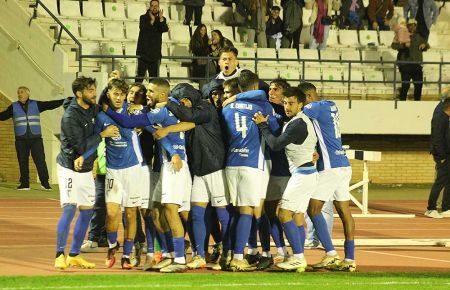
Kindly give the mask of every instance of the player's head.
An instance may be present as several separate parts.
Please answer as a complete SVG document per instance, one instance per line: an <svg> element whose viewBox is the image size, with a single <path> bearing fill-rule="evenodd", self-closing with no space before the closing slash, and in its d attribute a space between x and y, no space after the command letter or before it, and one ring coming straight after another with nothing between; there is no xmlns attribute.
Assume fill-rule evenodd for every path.
<svg viewBox="0 0 450 290"><path fill-rule="evenodd" d="M223 84L224 92L224 98L227 99L241 92L239 87L238 78L232 78L232 79L225 80Z"/></svg>
<svg viewBox="0 0 450 290"><path fill-rule="evenodd" d="M72 90L74 94L77 99L78 104L81 106L90 106L95 104L96 102L96 80L93 78L81 76L75 79L72 84Z"/></svg>
<svg viewBox="0 0 450 290"><path fill-rule="evenodd" d="M320 98L317 93L316 87L311 83L307 82L303 82L299 84L298 87L306 96L306 101L305 105L315 101L319 101L320 99Z"/></svg>
<svg viewBox="0 0 450 290"><path fill-rule="evenodd" d="M219 54L219 64L220 70L226 77L235 71L239 63L238 58L238 50L234 47L226 47L222 48Z"/></svg>
<svg viewBox="0 0 450 290"><path fill-rule="evenodd" d="M143 84L139 83L134 83L129 86L127 97L127 102L131 104L135 104L146 105L147 103L146 98L146 94L147 90Z"/></svg>
<svg viewBox="0 0 450 290"><path fill-rule="evenodd" d="M290 87L290 85L286 80L281 78L278 78L270 82L269 95L269 102L280 105L284 104L283 103L283 94L284 90Z"/></svg>
<svg viewBox="0 0 450 290"><path fill-rule="evenodd" d="M128 89L128 86L124 80L118 79L113 79L108 83L108 87L107 96L109 100L109 105L110 105L112 109L116 110L121 109L126 98Z"/></svg>
<svg viewBox="0 0 450 290"><path fill-rule="evenodd" d="M147 102L154 105L161 102L167 102L169 96L170 90L170 86L169 82L165 79L161 78L154 78L149 81L149 84L147 90Z"/></svg>
<svg viewBox="0 0 450 290"><path fill-rule="evenodd" d="M285 112L287 117L291 118L298 114L303 108L305 104L306 98L305 94L299 88L295 87L289 87L284 91L283 96L283 104Z"/></svg>
<svg viewBox="0 0 450 290"><path fill-rule="evenodd" d="M20 86L17 90L18 100L20 102L23 104L24 104L28 101L30 93L30 89L24 86Z"/></svg>
<svg viewBox="0 0 450 290"><path fill-rule="evenodd" d="M259 79L258 75L248 70L242 70L238 79L239 88L240 88L242 92L250 91L253 90L257 90L259 86Z"/></svg>
<svg viewBox="0 0 450 290"><path fill-rule="evenodd" d="M443 104L443 110L449 117L450 115L450 97L446 97L448 98L444 99Z"/></svg>

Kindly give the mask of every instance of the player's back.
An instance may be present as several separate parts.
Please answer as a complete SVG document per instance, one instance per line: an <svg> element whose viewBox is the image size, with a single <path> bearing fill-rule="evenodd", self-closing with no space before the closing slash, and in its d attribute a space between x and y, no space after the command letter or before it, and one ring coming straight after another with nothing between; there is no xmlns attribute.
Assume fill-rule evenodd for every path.
<svg viewBox="0 0 450 290"><path fill-rule="evenodd" d="M261 102L236 101L223 109L222 113L224 117L229 138L229 147L227 157L227 166L244 166L263 169L264 163L264 157L263 146L261 146L261 137L257 126L252 119L255 113L260 112L264 112L266 110Z"/></svg>

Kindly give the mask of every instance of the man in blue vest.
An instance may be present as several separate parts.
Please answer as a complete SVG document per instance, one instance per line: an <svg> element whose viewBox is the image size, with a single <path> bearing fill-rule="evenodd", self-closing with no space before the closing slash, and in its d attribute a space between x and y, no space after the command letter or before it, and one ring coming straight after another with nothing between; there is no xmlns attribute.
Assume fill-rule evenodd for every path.
<svg viewBox="0 0 450 290"><path fill-rule="evenodd" d="M29 99L30 92L27 87L22 86L18 88L18 101L14 102L4 111L0 113L0 122L13 117L16 150L19 163L20 173L20 184L16 190L30 190L29 181L29 158L30 152L36 167L43 189L50 190L48 169L45 160L45 155L42 136L41 134L40 113L47 110L55 109L63 104L64 99L49 101L35 101Z"/></svg>

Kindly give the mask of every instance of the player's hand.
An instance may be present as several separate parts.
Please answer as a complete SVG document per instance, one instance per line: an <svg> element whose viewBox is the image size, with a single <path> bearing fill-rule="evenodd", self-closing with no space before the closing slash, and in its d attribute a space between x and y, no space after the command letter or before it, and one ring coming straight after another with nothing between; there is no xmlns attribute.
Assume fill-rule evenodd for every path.
<svg viewBox="0 0 450 290"><path fill-rule="evenodd" d="M131 104L129 105L127 110L129 114L134 114L135 111L141 111L143 109L143 105L137 104Z"/></svg>
<svg viewBox="0 0 450 290"><path fill-rule="evenodd" d="M164 13L163 9L160 9L159 12L159 17L161 23L164 19L163 13Z"/></svg>
<svg viewBox="0 0 450 290"><path fill-rule="evenodd" d="M134 131L137 133L138 137L141 133L142 135L143 129L141 128L134 128Z"/></svg>
<svg viewBox="0 0 450 290"><path fill-rule="evenodd" d="M158 140L159 140L165 137L170 133L167 127L162 127L154 125L153 127L157 130L153 133L154 138Z"/></svg>
<svg viewBox="0 0 450 290"><path fill-rule="evenodd" d="M109 76L108 82L110 82L112 80L116 79L120 79L120 71L116 70L115 70L111 72Z"/></svg>
<svg viewBox="0 0 450 290"><path fill-rule="evenodd" d="M238 98L234 95L235 96L232 96L224 100L224 103L223 101L222 106L223 108L232 103L236 101L237 99Z"/></svg>
<svg viewBox="0 0 450 290"><path fill-rule="evenodd" d="M419 49L422 50L426 49L427 45L424 43L423 43L419 45Z"/></svg>
<svg viewBox="0 0 450 290"><path fill-rule="evenodd" d="M82 156L78 157L74 162L74 167L75 171L80 171L82 168L84 161L84 157Z"/></svg>
<svg viewBox="0 0 450 290"><path fill-rule="evenodd" d="M179 155L177 154L176 154L172 156L171 161L173 167L175 171L175 172L179 172L181 169L183 165L182 161Z"/></svg>
<svg viewBox="0 0 450 290"><path fill-rule="evenodd" d="M312 158L312 162L315 164L318 160L320 157L320 156L317 151L314 151Z"/></svg>
<svg viewBox="0 0 450 290"><path fill-rule="evenodd" d="M258 113L255 113L252 119L257 125L261 123L266 122L268 121L269 115L268 115L265 117L263 116L261 112L256 112Z"/></svg>
<svg viewBox="0 0 450 290"><path fill-rule="evenodd" d="M156 108L162 108L166 106L167 104L167 102L160 102L156 104L155 107Z"/></svg>
<svg viewBox="0 0 450 290"><path fill-rule="evenodd" d="M120 133L119 128L117 126L113 125L110 125L104 129L100 134L100 135L102 138L111 137L118 137Z"/></svg>
<svg viewBox="0 0 450 290"><path fill-rule="evenodd" d="M155 16L149 11L150 21L151 24L153 24L155 20Z"/></svg>

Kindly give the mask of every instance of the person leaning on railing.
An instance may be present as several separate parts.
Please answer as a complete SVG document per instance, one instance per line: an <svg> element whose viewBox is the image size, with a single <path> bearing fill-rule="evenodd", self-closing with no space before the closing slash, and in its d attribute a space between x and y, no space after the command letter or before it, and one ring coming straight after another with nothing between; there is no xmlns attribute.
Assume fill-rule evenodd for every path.
<svg viewBox="0 0 450 290"><path fill-rule="evenodd" d="M400 100L406 100L408 91L410 86L410 80L414 80L414 100L418 102L421 98L423 82L423 72L422 67L423 55L423 51L426 51L430 46L422 36L416 32L417 23L415 19L410 19L407 24L408 29L411 34L411 39L410 43L393 42L391 46L394 49L398 50L397 61L404 61L417 62L415 63L399 63L398 65L401 76L402 84L400 92Z"/></svg>

